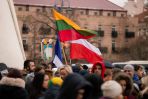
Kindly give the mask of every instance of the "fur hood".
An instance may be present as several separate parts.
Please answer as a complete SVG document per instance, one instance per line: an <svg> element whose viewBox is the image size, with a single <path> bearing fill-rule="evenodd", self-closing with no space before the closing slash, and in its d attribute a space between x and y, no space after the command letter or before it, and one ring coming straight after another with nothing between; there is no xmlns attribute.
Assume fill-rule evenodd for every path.
<svg viewBox="0 0 148 99"><path fill-rule="evenodd" d="M0 81L0 85L5 85L18 87L25 88L25 81L23 79L19 78L15 78L3 77Z"/></svg>

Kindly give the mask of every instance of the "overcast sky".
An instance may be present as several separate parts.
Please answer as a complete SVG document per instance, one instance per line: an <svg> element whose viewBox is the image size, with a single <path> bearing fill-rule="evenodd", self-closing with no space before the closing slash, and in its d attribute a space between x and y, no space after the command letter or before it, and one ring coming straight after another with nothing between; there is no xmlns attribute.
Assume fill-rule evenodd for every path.
<svg viewBox="0 0 148 99"><path fill-rule="evenodd" d="M108 0L122 7L124 6L124 3L128 0Z"/></svg>

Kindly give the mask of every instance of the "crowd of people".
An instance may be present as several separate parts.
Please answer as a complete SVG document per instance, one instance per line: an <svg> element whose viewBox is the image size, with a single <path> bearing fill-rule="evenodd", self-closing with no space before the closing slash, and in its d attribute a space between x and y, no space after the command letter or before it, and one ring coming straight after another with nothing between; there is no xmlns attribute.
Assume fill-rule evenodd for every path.
<svg viewBox="0 0 148 99"><path fill-rule="evenodd" d="M134 66L130 64L125 65L123 69L113 67L111 63L108 61L100 62L96 62L91 68L86 65L76 64L76 66L74 66L66 65L60 68L56 69L55 70L53 64L48 64L42 63L37 66L33 60L26 60L24 63L24 70L20 70L13 68L8 68L6 64L2 63L0 63L0 99L148 99L148 76L145 71L144 67L141 65L134 65Z"/></svg>

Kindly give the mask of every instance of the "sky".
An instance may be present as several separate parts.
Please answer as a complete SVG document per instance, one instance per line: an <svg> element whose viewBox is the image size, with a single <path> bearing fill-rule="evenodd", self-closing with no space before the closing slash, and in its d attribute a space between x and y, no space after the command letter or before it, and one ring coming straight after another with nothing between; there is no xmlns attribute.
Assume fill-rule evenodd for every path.
<svg viewBox="0 0 148 99"><path fill-rule="evenodd" d="M108 0L122 7L124 6L125 2L127 2L127 0Z"/></svg>

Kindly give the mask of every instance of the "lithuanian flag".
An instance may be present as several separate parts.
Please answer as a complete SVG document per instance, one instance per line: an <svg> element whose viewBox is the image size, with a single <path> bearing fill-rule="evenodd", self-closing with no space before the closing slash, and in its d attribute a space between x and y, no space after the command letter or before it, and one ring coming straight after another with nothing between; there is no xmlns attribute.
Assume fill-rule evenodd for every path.
<svg viewBox="0 0 148 99"><path fill-rule="evenodd" d="M65 42L63 41L68 41L80 39L87 39L92 37L96 35L97 33L94 31L83 29L82 29L76 24L68 18L59 13L55 10L53 8L53 14L55 18L56 22L56 25L58 30L59 38L60 36L60 41Z"/></svg>

